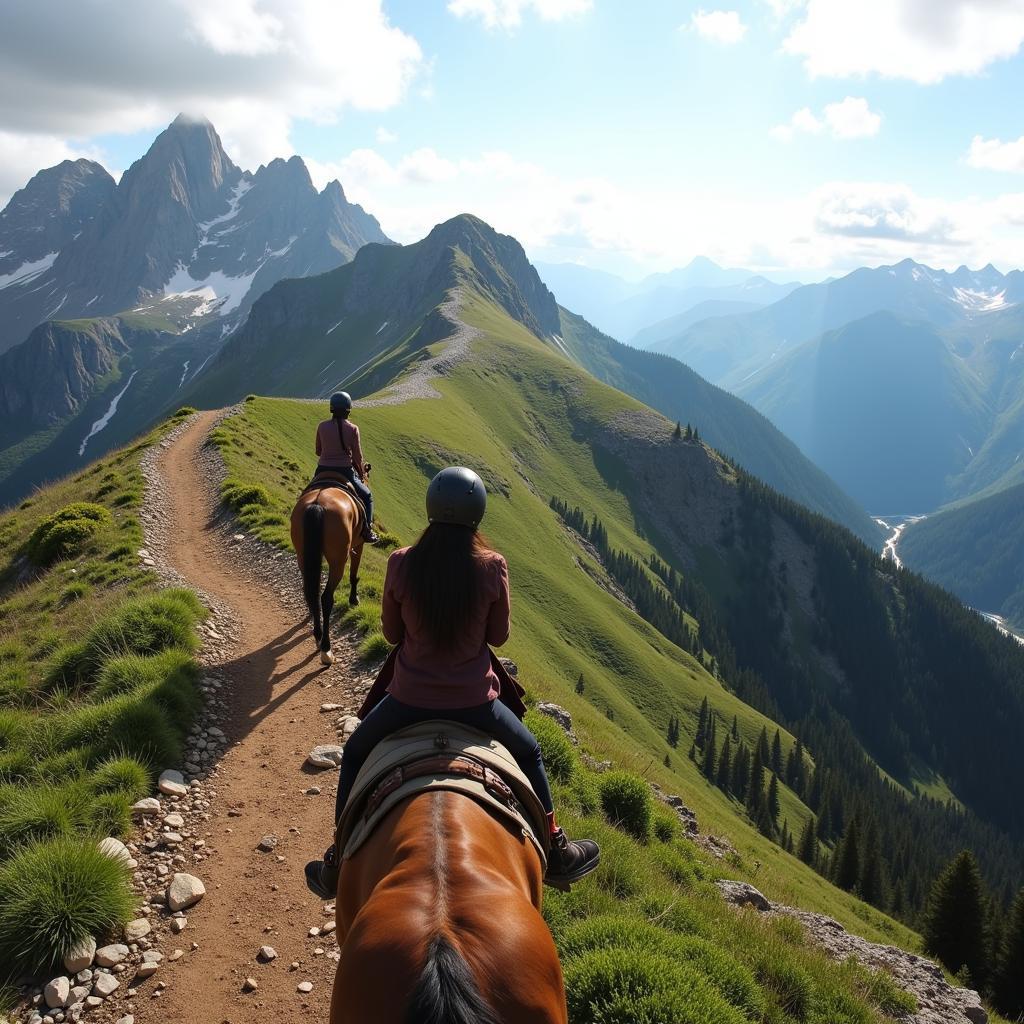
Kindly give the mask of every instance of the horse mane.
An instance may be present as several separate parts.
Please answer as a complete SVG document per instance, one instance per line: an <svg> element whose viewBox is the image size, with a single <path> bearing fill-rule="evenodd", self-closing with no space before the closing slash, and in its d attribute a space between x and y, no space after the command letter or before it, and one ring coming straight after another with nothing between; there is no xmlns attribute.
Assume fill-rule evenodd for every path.
<svg viewBox="0 0 1024 1024"><path fill-rule="evenodd" d="M493 1009L488 1005L479 990L466 961L444 934L433 937L428 947L426 961L418 984L411 997L404 1024L501 1024Z"/></svg>

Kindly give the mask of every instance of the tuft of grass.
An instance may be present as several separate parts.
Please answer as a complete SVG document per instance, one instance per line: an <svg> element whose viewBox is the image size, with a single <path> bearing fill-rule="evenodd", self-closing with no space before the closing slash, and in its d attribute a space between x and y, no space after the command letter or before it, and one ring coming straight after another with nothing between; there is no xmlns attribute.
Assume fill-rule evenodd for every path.
<svg viewBox="0 0 1024 1024"><path fill-rule="evenodd" d="M649 785L640 777L626 771L614 771L603 775L600 781L601 804L605 814L611 821L639 840L646 840L650 832L653 814L653 800Z"/></svg>
<svg viewBox="0 0 1024 1024"><path fill-rule="evenodd" d="M0 801L0 857L8 858L20 847L45 840L71 836L86 825L88 818L88 795L82 787L68 785L44 784L30 787L8 787Z"/></svg>
<svg viewBox="0 0 1024 1024"><path fill-rule="evenodd" d="M46 567L59 560L68 558L80 552L86 541L102 527L112 521L111 513L102 505L86 502L77 502L66 506L52 515L45 518L35 527L26 545L26 552L33 563L39 567Z"/></svg>
<svg viewBox="0 0 1024 1024"><path fill-rule="evenodd" d="M152 775L145 765L133 757L123 755L109 758L101 763L93 772L90 781L92 787L97 794L118 793L127 795L132 802L146 795L150 790Z"/></svg>
<svg viewBox="0 0 1024 1024"><path fill-rule="evenodd" d="M359 648L361 656L368 661L375 661L386 657L390 651L391 646L381 632L375 631L365 636L361 642Z"/></svg>
<svg viewBox="0 0 1024 1024"><path fill-rule="evenodd" d="M228 478L221 486L221 496L225 505L237 513L241 513L243 509L250 509L255 506L257 512L270 508L272 504L270 496L266 488L259 484L245 483L238 480Z"/></svg>
<svg viewBox="0 0 1024 1024"><path fill-rule="evenodd" d="M666 808L658 807L653 812L652 825L655 838L664 843L668 843L682 835L682 826L676 814Z"/></svg>
<svg viewBox="0 0 1024 1024"><path fill-rule="evenodd" d="M33 973L56 966L75 943L91 936L103 938L132 918L136 901L129 887L129 870L120 862L102 854L92 839L57 838L37 843L19 851L0 868L0 961L13 973Z"/></svg>

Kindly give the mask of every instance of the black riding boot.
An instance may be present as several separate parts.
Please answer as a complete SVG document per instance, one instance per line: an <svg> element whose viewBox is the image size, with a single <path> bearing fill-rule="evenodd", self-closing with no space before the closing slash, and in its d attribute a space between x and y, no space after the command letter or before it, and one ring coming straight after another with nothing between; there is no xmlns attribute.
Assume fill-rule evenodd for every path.
<svg viewBox="0 0 1024 1024"><path fill-rule="evenodd" d="M332 899L336 897L340 871L336 846L332 845L325 853L323 859L307 863L304 870L307 887L317 896L325 900Z"/></svg>
<svg viewBox="0 0 1024 1024"><path fill-rule="evenodd" d="M589 839L570 841L562 829L558 828L552 835L547 868L544 883L567 892L571 884L579 880L597 868L600 858L600 851L597 843Z"/></svg>

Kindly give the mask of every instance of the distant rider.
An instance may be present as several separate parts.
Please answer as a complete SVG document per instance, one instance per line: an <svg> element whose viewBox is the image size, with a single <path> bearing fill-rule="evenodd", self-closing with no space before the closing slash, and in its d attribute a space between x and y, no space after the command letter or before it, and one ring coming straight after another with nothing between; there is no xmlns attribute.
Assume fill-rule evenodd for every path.
<svg viewBox="0 0 1024 1024"><path fill-rule="evenodd" d="M351 397L347 392L337 392L331 396L330 405L331 419L320 422L317 429L315 447L319 461L317 472L326 471L336 473L352 484L364 502L366 510L366 519L363 530L363 538L373 544L379 539L372 529L373 515L373 496L366 482L370 469L369 464L364 463L361 449L359 428L349 420L353 404Z"/></svg>
<svg viewBox="0 0 1024 1024"><path fill-rule="evenodd" d="M428 525L415 545L390 554L382 598L382 629L388 641L399 645L392 681L382 700L365 717L344 746L335 814L339 818L362 765L375 746L393 732L429 719L448 719L487 733L507 748L529 780L546 813L552 838L545 881L560 887L578 880L598 867L599 849L593 840L570 841L556 824L551 792L537 739L501 698L501 683L493 668L489 646L504 645L510 630L510 597L507 564L502 555L490 549L477 528L486 507L486 491L478 474L464 467L448 467L435 476L427 491ZM311 890L325 899L335 896L339 873L338 851L332 846L323 859L306 865L306 880Z"/></svg>

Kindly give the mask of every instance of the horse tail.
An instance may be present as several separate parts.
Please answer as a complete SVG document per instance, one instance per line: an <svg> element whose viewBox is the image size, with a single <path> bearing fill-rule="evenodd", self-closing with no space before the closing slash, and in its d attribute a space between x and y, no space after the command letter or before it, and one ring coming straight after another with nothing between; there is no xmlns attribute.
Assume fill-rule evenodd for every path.
<svg viewBox="0 0 1024 1024"><path fill-rule="evenodd" d="M500 1024L498 1017L482 996L465 960L446 936L438 935L432 939L428 948L425 966L406 1013L405 1024Z"/></svg>
<svg viewBox="0 0 1024 1024"><path fill-rule="evenodd" d="M305 508L302 521L303 529L302 571L304 596L312 617L315 631L319 637L321 629L321 607L320 600L324 523L324 507L318 503L312 503Z"/></svg>

